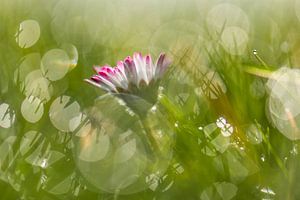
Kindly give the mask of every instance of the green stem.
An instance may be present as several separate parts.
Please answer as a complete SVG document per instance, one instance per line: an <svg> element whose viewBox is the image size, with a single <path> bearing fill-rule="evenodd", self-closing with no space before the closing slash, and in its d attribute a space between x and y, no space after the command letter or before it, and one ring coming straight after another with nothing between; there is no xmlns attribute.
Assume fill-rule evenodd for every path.
<svg viewBox="0 0 300 200"><path fill-rule="evenodd" d="M142 120L140 120L143 127L147 135L147 137L143 139L146 141L144 141L148 147L148 148L152 154L153 155L157 155L158 152L160 156L160 149L156 139L152 132L151 127L150 129L147 122L147 118L141 117L139 118Z"/></svg>
<svg viewBox="0 0 300 200"><path fill-rule="evenodd" d="M269 141L268 141L266 136L264 135L266 134L261 134L263 135L263 139L266 144L267 144L268 150L274 157L275 161L279 167L282 171L285 177L288 178L288 172L282 161L275 151L273 147ZM267 131L269 134L269 129Z"/></svg>

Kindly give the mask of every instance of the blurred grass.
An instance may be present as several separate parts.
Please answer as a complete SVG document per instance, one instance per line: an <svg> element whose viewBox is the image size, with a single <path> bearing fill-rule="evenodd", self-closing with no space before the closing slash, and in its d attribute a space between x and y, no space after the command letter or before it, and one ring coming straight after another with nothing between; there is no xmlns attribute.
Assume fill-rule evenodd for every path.
<svg viewBox="0 0 300 200"><path fill-rule="evenodd" d="M294 68L299 67L299 11L297 1L288 0L256 1L145 1L67 1L43 1L0 0L0 103L8 103L15 112L16 120L10 129L0 128L0 141L3 145L5 140L11 136L17 136L9 159L3 156L6 149L0 152L0 176L4 177L0 183L1 199L165 199L299 199L299 168L298 141L292 141L283 136L270 121L266 113L266 104L268 96L264 86L268 79L260 74L263 70L274 71L283 66ZM166 52L174 61L162 84L164 90L158 104L160 110L172 127L176 137L172 161L164 177L155 191L149 189L135 194L127 195L107 194L101 191L89 190L91 186L85 184L73 159L72 150L65 148L73 134L60 132L51 124L48 114L52 101L62 95L70 96L79 103L81 111L85 111L94 105L94 100L105 93L82 82L92 74L92 65L114 64L135 51L152 54L155 58L162 51ZM51 49L62 48L63 43L75 45L79 56L77 66L62 79L52 82L54 91L50 101L44 104L44 116L36 123L30 123L23 118L20 108L25 96L14 82L14 74L25 56L31 53L38 53L42 56ZM66 156L46 172L25 162L25 157L17 156L21 138L28 130L38 130L57 152L62 152ZM239 7L249 22L241 21L241 13L231 13L232 25L240 27L246 32L248 40L244 49L239 47L236 41L222 40L222 34L227 27L226 21L221 28L214 29L207 18L210 10L218 4L224 2ZM39 24L41 31L39 39L31 48L20 48L16 42L15 35L21 22L28 19L36 20ZM230 137L228 146L224 152L218 150L213 142L220 133L219 128L211 132L205 129L209 124L214 124L219 117L224 117L234 129L234 133ZM48 177L53 177L51 184L58 185L61 176L76 174L69 190L62 194L53 194L40 182L45 172ZM218 182L229 182L238 189L232 198L226 197L226 187L222 196L213 188L209 194L209 188ZM263 139L258 145L250 143L246 134L249 124L259 124ZM253 53L254 48L265 63L270 66L267 70ZM173 166L177 162L184 168L184 173L177 173ZM263 188L270 188L275 194L264 192ZM213 157L207 153L207 148L212 151ZM226 41L233 49L228 50ZM173 183L167 191L163 190ZM74 192L78 186L79 193ZM11 167L8 161L12 161Z"/></svg>

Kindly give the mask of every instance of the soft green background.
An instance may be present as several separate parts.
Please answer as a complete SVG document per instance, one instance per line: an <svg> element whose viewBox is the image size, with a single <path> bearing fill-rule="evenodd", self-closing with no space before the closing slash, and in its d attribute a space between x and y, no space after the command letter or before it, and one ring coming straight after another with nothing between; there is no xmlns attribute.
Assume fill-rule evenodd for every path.
<svg viewBox="0 0 300 200"><path fill-rule="evenodd" d="M279 122L272 121L268 107L269 90L265 85L271 72L283 67L296 68L300 66L299 36L300 26L300 2L296 0L216 1L218 0L118 0L59 0L0 0L0 104L2 104L0 134L0 199L104 199L223 199L299 199L299 141L285 137L285 127L278 131ZM129 127L140 131L142 126L132 123L137 119L122 115L123 110L110 99L103 101L100 107L95 106L95 99L106 93L87 84L82 80L93 75L92 66L108 64L114 66L116 62L137 51L152 54L154 61L160 52L165 52L173 60L173 64L162 82L164 97L157 104L160 114L149 119L153 123L152 128L173 136L162 139L162 144L174 146L163 148L173 155L166 160L168 168L157 180L157 187L126 195L117 192L108 193L96 188L84 178L76 163L78 159L73 140L78 129L73 130L64 119L75 117L83 113L88 116L93 114L94 124L105 123L105 128L113 135ZM51 119L51 106L55 100L59 102L63 95L70 97L63 107L74 106L68 112L61 108L62 112ZM22 111L22 103L31 95L39 98L43 103L43 111L39 110L39 103ZM230 137L223 137L215 122L221 117L227 119ZM38 82L42 92L24 90L29 84L41 78L43 83ZM49 67L51 75L40 74L26 79L27 75L34 70L43 69ZM51 165L44 166L42 157L50 153L53 157ZM35 110L43 115L32 123L28 118L35 117ZM21 148L24 137L29 137L29 146ZM295 92L295 108L299 108L299 93ZM251 124L254 131L257 137L248 136ZM135 157L140 166L144 166L147 161ZM93 109L104 109L101 118ZM34 25L23 25L25 20L33 20ZM114 168L108 167L107 176L114 172ZM98 168L84 168L92 173ZM25 135L32 130L34 138ZM44 92L50 90L48 100ZM84 124L84 120L79 117L80 125ZM93 179L100 181L103 175ZM9 109L4 109L3 105L9 105ZM150 168L161 167L153 164ZM285 93L291 89L286 86ZM299 123L295 117L296 128ZM59 52L49 53L54 49ZM255 49L259 56L253 54ZM300 84L296 81L296 87Z"/></svg>

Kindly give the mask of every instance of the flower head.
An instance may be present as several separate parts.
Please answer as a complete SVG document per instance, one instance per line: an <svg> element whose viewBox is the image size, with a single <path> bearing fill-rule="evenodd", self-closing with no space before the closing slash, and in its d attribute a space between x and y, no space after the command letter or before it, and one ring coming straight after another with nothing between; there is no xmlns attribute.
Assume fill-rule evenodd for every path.
<svg viewBox="0 0 300 200"><path fill-rule="evenodd" d="M150 55L142 56L142 53L134 53L133 58L129 56L122 61L119 61L115 67L111 67L106 65L101 67L95 65L94 70L98 73L90 78L91 79L86 79L87 82L104 90L112 93L119 94L132 94L140 97L151 102L157 98L153 96L153 92L157 92L158 83L164 74L171 62L163 52L158 58L154 64ZM152 91L152 95L148 93Z"/></svg>
<svg viewBox="0 0 300 200"><path fill-rule="evenodd" d="M150 54L143 57L141 53L134 53L133 58L129 56L122 61L118 62L116 67L111 67L106 65L101 67L95 65L94 70L98 73L85 81L88 82L107 91L114 93L130 92L133 86L139 88L146 85L149 85L161 78L169 65L170 61L166 58L165 54L161 54L154 65Z"/></svg>

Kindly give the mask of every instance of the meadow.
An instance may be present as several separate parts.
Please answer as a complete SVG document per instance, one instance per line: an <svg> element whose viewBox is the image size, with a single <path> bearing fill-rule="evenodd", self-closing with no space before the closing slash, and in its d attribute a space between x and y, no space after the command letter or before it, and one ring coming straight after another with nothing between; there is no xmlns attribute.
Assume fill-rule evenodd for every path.
<svg viewBox="0 0 300 200"><path fill-rule="evenodd" d="M50 0L46 1L32 0L0 0L0 200L58 200L63 199L86 200L151 200L235 200L293 200L300 199L300 159L299 155L300 123L300 0L129 0ZM146 71L139 71L143 66Z"/></svg>

